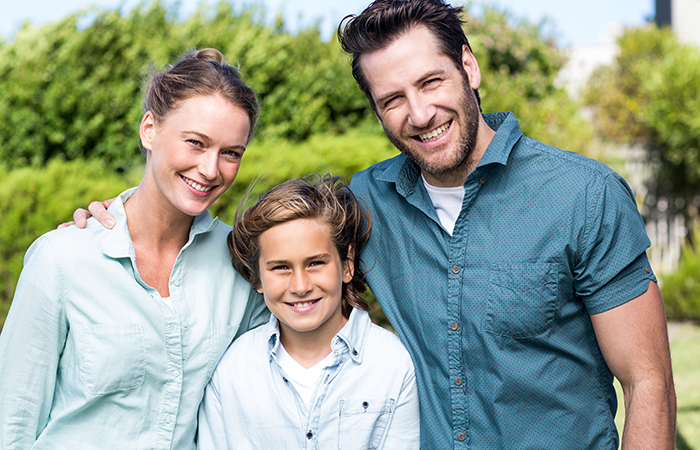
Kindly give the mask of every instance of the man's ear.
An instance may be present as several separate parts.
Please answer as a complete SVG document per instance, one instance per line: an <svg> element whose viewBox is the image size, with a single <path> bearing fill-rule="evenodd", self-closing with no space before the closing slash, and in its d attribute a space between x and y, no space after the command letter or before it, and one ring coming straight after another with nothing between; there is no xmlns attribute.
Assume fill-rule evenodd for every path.
<svg viewBox="0 0 700 450"><path fill-rule="evenodd" d="M351 245L348 250L347 257L343 263L343 282L348 283L353 280L354 272L354 256L355 254L354 249Z"/></svg>
<svg viewBox="0 0 700 450"><path fill-rule="evenodd" d="M479 67L478 62L473 54L467 45L463 45L462 64L463 68L467 74L469 79L470 86L474 91L480 86L481 78L480 68Z"/></svg>
<svg viewBox="0 0 700 450"><path fill-rule="evenodd" d="M140 124L139 133L142 146L147 150L152 151L152 143L154 138L155 126L155 119L151 111L147 111L144 115Z"/></svg>

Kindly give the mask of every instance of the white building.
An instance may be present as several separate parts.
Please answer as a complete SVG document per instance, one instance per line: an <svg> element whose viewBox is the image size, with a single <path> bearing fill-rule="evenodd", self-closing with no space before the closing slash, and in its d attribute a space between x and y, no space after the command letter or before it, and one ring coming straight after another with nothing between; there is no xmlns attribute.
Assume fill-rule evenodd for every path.
<svg viewBox="0 0 700 450"><path fill-rule="evenodd" d="M656 0L656 16L655 20L658 26L663 26L670 25L672 29L681 42L688 44L692 44L700 47L700 26L697 25L700 20L700 0Z"/></svg>

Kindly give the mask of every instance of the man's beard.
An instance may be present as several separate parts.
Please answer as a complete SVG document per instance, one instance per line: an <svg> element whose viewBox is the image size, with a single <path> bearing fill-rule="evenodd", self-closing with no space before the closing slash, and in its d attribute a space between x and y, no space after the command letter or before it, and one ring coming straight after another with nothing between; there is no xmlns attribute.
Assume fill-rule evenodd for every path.
<svg viewBox="0 0 700 450"><path fill-rule="evenodd" d="M463 88L459 102L460 109L452 120L457 120L460 130L460 134L457 144L457 156L453 163L445 165L438 165L429 163L422 153L422 149L411 146L413 139L409 137L404 139L399 135L384 127L385 134L393 145L426 172L438 177L462 169L463 164L467 161L475 149L479 125L479 120L481 113L466 73L464 73L462 79ZM427 130L439 124L428 124Z"/></svg>

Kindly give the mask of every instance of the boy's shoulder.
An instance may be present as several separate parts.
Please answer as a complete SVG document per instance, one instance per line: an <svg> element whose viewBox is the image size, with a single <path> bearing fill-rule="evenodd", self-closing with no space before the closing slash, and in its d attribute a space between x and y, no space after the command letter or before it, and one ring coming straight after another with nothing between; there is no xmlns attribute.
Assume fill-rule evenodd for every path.
<svg viewBox="0 0 700 450"><path fill-rule="evenodd" d="M412 361L408 352L396 334L391 331L372 323L368 331L368 336L366 350L366 356L373 359L376 358L377 362L383 364L389 363L407 365L413 368Z"/></svg>
<svg viewBox="0 0 700 450"><path fill-rule="evenodd" d="M233 370L245 372L251 369L251 366L261 363L267 363L269 351L268 343L270 336L269 327L268 323L248 331L233 341L232 343L224 353L218 365L216 370L229 372Z"/></svg>

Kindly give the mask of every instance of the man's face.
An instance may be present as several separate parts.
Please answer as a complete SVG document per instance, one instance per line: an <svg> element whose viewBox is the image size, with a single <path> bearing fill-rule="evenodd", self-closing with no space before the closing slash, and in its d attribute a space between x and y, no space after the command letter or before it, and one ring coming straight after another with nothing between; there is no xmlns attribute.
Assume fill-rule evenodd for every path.
<svg viewBox="0 0 700 450"><path fill-rule="evenodd" d="M470 67L457 67L451 59L440 53L438 44L432 33L425 27L420 25L411 29L386 48L361 56L360 62L376 105L376 113L390 141L403 153L417 164L430 184L445 185L466 163L476 144L480 115L479 108L473 91L478 85L472 87L468 74ZM470 52L467 57L473 58Z"/></svg>

